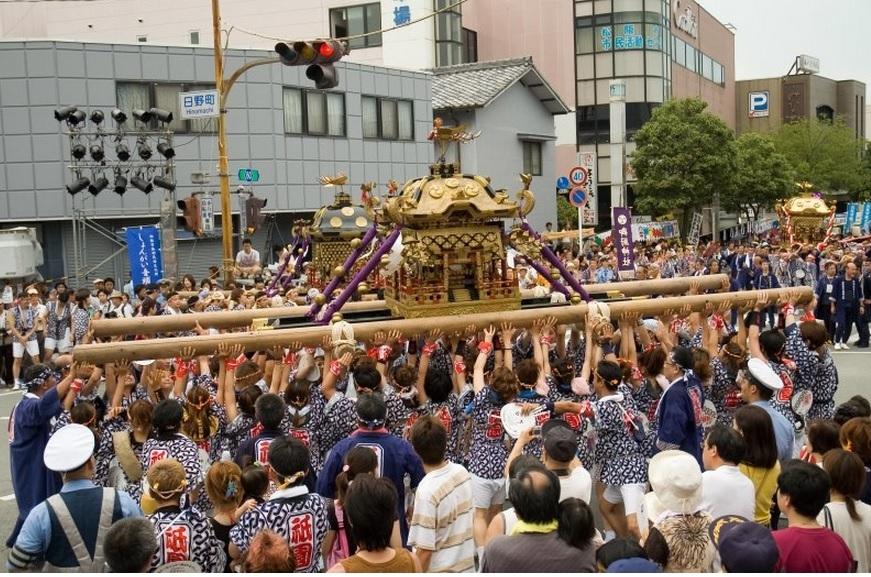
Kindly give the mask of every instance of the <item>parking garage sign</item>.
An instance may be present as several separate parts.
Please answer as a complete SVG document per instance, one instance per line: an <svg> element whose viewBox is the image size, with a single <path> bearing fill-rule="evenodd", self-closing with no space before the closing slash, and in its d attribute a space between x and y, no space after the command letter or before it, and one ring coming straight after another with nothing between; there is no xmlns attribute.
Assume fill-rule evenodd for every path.
<svg viewBox="0 0 871 577"><path fill-rule="evenodd" d="M217 90L203 90L205 91L185 92L179 94L179 107L182 119L193 119L215 117L219 116L219 99Z"/></svg>
<svg viewBox="0 0 871 577"><path fill-rule="evenodd" d="M769 91L756 91L754 92L749 92L749 118L769 117Z"/></svg>

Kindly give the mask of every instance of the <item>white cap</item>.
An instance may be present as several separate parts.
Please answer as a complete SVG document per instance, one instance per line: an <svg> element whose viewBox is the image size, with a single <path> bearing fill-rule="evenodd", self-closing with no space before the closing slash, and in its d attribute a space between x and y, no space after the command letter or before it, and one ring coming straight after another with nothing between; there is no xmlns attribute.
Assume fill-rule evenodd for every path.
<svg viewBox="0 0 871 577"><path fill-rule="evenodd" d="M766 361L756 358L751 358L747 364L747 370L754 379L769 389L776 391L781 390L784 386L782 380Z"/></svg>
<svg viewBox="0 0 871 577"><path fill-rule="evenodd" d="M649 519L655 522L657 518L668 512L683 514L691 514L697 511L701 503L702 491L702 473L698 463L692 455L683 451L673 450L667 450L659 453L652 458L649 464L649 479L653 491L644 495Z"/></svg>
<svg viewBox="0 0 871 577"><path fill-rule="evenodd" d="M140 360L136 360L132 363L142 367L147 366L155 362L155 360L153 359L144 359Z"/></svg>
<svg viewBox="0 0 871 577"><path fill-rule="evenodd" d="M50 470L63 473L78 469L88 461L94 453L95 439L93 432L88 428L79 424L70 424L63 427L51 436L44 451L44 464Z"/></svg>

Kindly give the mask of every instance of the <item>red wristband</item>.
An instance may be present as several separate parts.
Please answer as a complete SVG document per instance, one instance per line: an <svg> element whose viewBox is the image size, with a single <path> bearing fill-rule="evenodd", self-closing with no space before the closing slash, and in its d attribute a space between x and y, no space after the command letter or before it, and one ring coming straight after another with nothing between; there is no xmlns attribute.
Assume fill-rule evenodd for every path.
<svg viewBox="0 0 871 577"><path fill-rule="evenodd" d="M483 341L478 344L478 349L479 353L483 353L488 354L493 351L494 346L492 342Z"/></svg>
<svg viewBox="0 0 871 577"><path fill-rule="evenodd" d="M294 366L297 362L297 354L294 352L289 352L283 356L282 363L285 365Z"/></svg>
<svg viewBox="0 0 871 577"><path fill-rule="evenodd" d="M374 360L378 360L378 351L379 347L373 347L369 349L366 353L368 357Z"/></svg>
<svg viewBox="0 0 871 577"><path fill-rule="evenodd" d="M226 362L226 369L229 370L235 370L241 363L236 359L231 359Z"/></svg>
<svg viewBox="0 0 871 577"><path fill-rule="evenodd" d="M84 382L80 379L74 379L71 384L70 388L75 394L79 394L82 389L84 385Z"/></svg>
<svg viewBox="0 0 871 577"><path fill-rule="evenodd" d="M466 369L466 365L464 361L461 359L459 359L454 362L454 370L456 374L462 374L464 373Z"/></svg>
<svg viewBox="0 0 871 577"><path fill-rule="evenodd" d="M422 349L422 354L430 356L437 350L439 346L437 342L431 343L426 343Z"/></svg>
<svg viewBox="0 0 871 577"><path fill-rule="evenodd" d="M333 360L329 366L329 370L331 374L337 377L341 376L344 370L344 365L338 360Z"/></svg>
<svg viewBox="0 0 871 577"><path fill-rule="evenodd" d="M549 335L541 335L539 339L540 344L541 344L549 346L553 343L553 338Z"/></svg>

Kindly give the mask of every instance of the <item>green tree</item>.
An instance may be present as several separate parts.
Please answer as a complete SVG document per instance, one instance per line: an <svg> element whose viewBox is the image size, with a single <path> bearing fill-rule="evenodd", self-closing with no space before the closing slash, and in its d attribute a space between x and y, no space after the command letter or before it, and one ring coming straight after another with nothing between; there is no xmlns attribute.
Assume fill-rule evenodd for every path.
<svg viewBox="0 0 871 577"><path fill-rule="evenodd" d="M759 210L772 208L778 200L788 198L795 189L795 174L791 165L783 154L777 152L774 142L769 136L749 131L735 140L737 167L733 187L721 194L721 206L726 210L744 214L751 220L757 219Z"/></svg>
<svg viewBox="0 0 871 577"><path fill-rule="evenodd" d="M799 120L782 126L775 136L775 145L793 166L798 180L812 182L816 188L825 192L848 191L853 194L858 193L862 185L862 169L861 152L863 143L854 137L853 131L839 118L832 122L812 118Z"/></svg>
<svg viewBox="0 0 871 577"><path fill-rule="evenodd" d="M655 109L651 119L636 133L637 150L632 154L632 164L637 175L636 202L639 212L651 213L657 216L672 212L681 219L681 231L686 234L691 214L711 202L715 192L723 193L731 190L736 166L736 154L733 133L719 118L706 111L707 104L699 99L674 99Z"/></svg>
<svg viewBox="0 0 871 577"><path fill-rule="evenodd" d="M558 230L578 230L578 209L569 203L565 195L557 195L557 226Z"/></svg>

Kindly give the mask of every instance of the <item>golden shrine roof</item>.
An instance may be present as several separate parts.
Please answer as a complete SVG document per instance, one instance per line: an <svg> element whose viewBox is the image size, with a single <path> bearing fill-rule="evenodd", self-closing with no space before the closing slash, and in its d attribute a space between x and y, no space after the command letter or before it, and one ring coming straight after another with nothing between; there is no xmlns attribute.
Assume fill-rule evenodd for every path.
<svg viewBox="0 0 871 577"><path fill-rule="evenodd" d="M460 174L442 170L450 165L433 165L430 176L408 181L397 196L385 199L384 206L384 215L390 221L405 225L421 225L437 223L441 226L446 226L448 222L463 223L518 217L525 214L521 205L510 199L506 191L493 191L488 180L483 176Z"/></svg>
<svg viewBox="0 0 871 577"><path fill-rule="evenodd" d="M322 207L316 212L309 230L313 240L332 241L347 240L361 237L371 225L371 220L366 210L363 206L351 204L350 197L341 193L336 195L336 199L333 204Z"/></svg>
<svg viewBox="0 0 871 577"><path fill-rule="evenodd" d="M828 216L831 210L824 200L810 196L792 197L784 203L783 210L788 214L794 216Z"/></svg>

